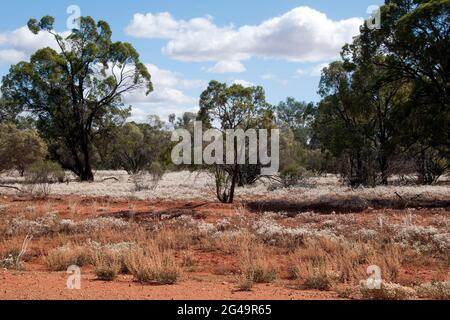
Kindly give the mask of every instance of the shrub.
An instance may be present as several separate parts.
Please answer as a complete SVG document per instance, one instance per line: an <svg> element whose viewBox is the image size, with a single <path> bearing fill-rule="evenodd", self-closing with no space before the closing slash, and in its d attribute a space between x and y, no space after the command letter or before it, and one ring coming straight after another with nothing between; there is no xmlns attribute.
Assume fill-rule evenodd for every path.
<svg viewBox="0 0 450 320"><path fill-rule="evenodd" d="M147 167L147 171L150 176L150 179L154 187L152 188L156 188L163 177L165 171L162 165L158 162L153 162L152 164Z"/></svg>
<svg viewBox="0 0 450 320"><path fill-rule="evenodd" d="M270 263L268 257L264 251L264 247L251 241L241 244L239 255L239 259L241 267L242 274L246 277L250 279L255 283L269 283L274 282L277 276L277 272L275 266Z"/></svg>
<svg viewBox="0 0 450 320"><path fill-rule="evenodd" d="M242 273L238 276L237 281L237 286L239 291L244 292L251 292L253 287L254 283L253 277L254 278L253 274L246 273Z"/></svg>
<svg viewBox="0 0 450 320"><path fill-rule="evenodd" d="M414 298L416 294L415 290L411 288L402 286L398 284L392 283L382 283L380 289L374 289L368 288L365 284L361 284L359 288L361 294L363 299L372 300L405 300Z"/></svg>
<svg viewBox="0 0 450 320"><path fill-rule="evenodd" d="M22 174L28 166L37 161L42 161L47 152L47 147L45 143L34 130L20 130L15 126L11 124L0 124L0 172L15 169L19 170Z"/></svg>
<svg viewBox="0 0 450 320"><path fill-rule="evenodd" d="M148 190L152 190L152 191L156 189L164 174L164 170L160 163L155 162L150 165L146 170L140 171L132 175L131 174L131 179L134 185L134 189L136 192Z"/></svg>
<svg viewBox="0 0 450 320"><path fill-rule="evenodd" d="M51 192L51 188L50 184L57 182L63 182L65 179L65 173L60 166L56 163L48 161L37 161L29 167L26 170L24 174L27 186L25 191L35 197L41 198L45 198L49 196Z"/></svg>
<svg viewBox="0 0 450 320"><path fill-rule="evenodd" d="M127 268L138 282L145 283L164 284L172 284L176 283L180 275L180 270L171 252L163 250L153 242L145 249L131 250L126 258Z"/></svg>
<svg viewBox="0 0 450 320"><path fill-rule="evenodd" d="M433 282L431 283L423 284L419 286L416 290L420 298L423 298L437 300L450 300L450 282Z"/></svg>
<svg viewBox="0 0 450 320"><path fill-rule="evenodd" d="M281 170L280 174L280 178L282 183L285 188L298 185L301 182L305 179L310 176L309 172L304 168L300 166L295 164L292 164Z"/></svg>
<svg viewBox="0 0 450 320"><path fill-rule="evenodd" d="M329 291L331 288L331 282L328 277L327 275L322 273L323 274L318 274L307 277L301 287L306 290L312 290Z"/></svg>
<svg viewBox="0 0 450 320"><path fill-rule="evenodd" d="M69 246L60 247L53 250L49 252L45 260L48 268L52 271L66 271L69 266L74 265L80 267L91 264L95 264L95 257L91 249L84 247L67 245Z"/></svg>
<svg viewBox="0 0 450 320"><path fill-rule="evenodd" d="M27 168L25 172L25 177L27 182L32 183L48 183L65 182L65 173L59 164L49 161L37 161Z"/></svg>
<svg viewBox="0 0 450 320"><path fill-rule="evenodd" d="M107 281L111 281L117 278L117 276L122 269L121 258L119 254L115 252L111 251L107 251L102 253L101 253L96 256L95 265L95 272L97 279Z"/></svg>

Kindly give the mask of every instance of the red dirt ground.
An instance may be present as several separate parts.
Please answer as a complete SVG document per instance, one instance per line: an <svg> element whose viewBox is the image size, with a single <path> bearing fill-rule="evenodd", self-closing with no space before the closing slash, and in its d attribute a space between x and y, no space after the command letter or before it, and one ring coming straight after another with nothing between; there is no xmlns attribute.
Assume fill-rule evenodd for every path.
<svg viewBox="0 0 450 320"><path fill-rule="evenodd" d="M20 300L25 299L81 299L95 300L99 299L142 300L150 299L161 300L195 299L280 300L306 300L339 299L336 292L302 291L289 288L288 282L281 280L269 285L255 285L253 292L235 292L236 285L230 277L215 274L214 268L228 269L236 263L231 256L222 256L216 253L196 253L195 256L202 268L198 271L190 273L176 285L162 286L142 285L133 281L131 276L121 276L113 282L104 282L96 280L92 268L82 268L82 290L68 290L66 286L67 274L63 272L47 272L41 257L25 264L25 271L14 271L0 270L0 299ZM36 200L12 197L0 197L0 205L7 206L7 210L0 211L0 219L29 211L32 206L34 214L38 215L50 212L57 212L62 217L76 220L99 216L111 216L122 217L134 212L134 219L159 219L161 214L190 214L207 221L216 221L227 216L233 216L238 210L247 215L256 215L243 208L241 204L229 205L204 202L161 201L151 202L139 200L127 200L104 197L100 198L70 196L53 198L46 200ZM443 275L439 272L426 270L412 270L404 269L401 276L404 280L414 282L418 276L423 280L432 280ZM359 222L372 221L381 212L399 221L405 216L404 211L386 210L381 211L373 210L355 215ZM417 210L413 213L419 217L419 222L443 211ZM0 242L0 250L6 244ZM76 215L72 214L76 207Z"/></svg>

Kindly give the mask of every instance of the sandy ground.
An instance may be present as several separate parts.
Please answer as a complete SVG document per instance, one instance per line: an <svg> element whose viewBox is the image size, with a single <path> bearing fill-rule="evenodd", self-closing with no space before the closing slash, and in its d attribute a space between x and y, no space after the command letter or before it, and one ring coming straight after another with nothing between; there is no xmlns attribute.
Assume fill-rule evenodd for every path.
<svg viewBox="0 0 450 320"><path fill-rule="evenodd" d="M8 191L0 195L0 223L19 217L32 219L56 212L60 218L80 221L101 217L108 217L155 224L166 216L188 215L199 221L212 224L225 218L234 219L238 213L246 219L255 220L262 218L265 208L247 205L255 200L266 201L273 199L306 203L312 199L322 201L331 198L340 199L342 204L349 202L355 195L364 199L379 197L385 199L396 199L395 191L406 198L419 194L425 199L450 199L450 186L446 185L430 187L384 187L373 190L367 189L350 190L338 185L335 177L321 178L318 185L312 188L283 189L271 192L266 185L261 184L253 188L239 189L240 199L233 205L218 204L211 195L206 177L200 177L186 173L178 173L167 176L153 196L149 193L138 196L130 190L131 185L125 176L121 176L122 182L98 182L90 184L53 185L53 193L49 199L38 200ZM132 276L121 275L112 282L97 281L92 267L82 267L81 290L70 290L65 286L69 275L64 272L48 272L40 252L53 248L59 240L57 235L50 240L42 239L32 242L34 255L27 260L22 271L0 269L0 299L22 300L27 299L80 299L147 300L195 299L228 300L306 300L339 299L338 293L294 289L288 280L281 277L271 284L256 284L251 292L237 292L234 275L222 275L214 270L235 267L237 262L234 257L206 252L197 252L195 257L199 266L198 270L184 273L177 284L169 286L143 285L134 281ZM328 211L318 217L309 218L325 224L340 220L349 222L357 228L376 229L380 217L388 217L391 224L400 224L414 216L414 223L419 226L429 226L436 222L447 223L440 231L450 233L450 208L395 210L369 207L362 211L345 214L332 214ZM401 278L403 282L412 284L437 279L445 280L450 274L450 268L440 265L401 269ZM296 228L304 222L299 218L290 219L277 217L276 223L288 227L294 223ZM21 242L23 238L13 239L7 237L0 239L0 251L10 246L12 241ZM101 177L118 176L118 172L104 172ZM275 208L270 215L281 213L286 208ZM279 264L284 264L285 260L281 255ZM183 195L183 189L189 191Z"/></svg>
<svg viewBox="0 0 450 320"><path fill-rule="evenodd" d="M67 275L63 273L52 273L40 271L17 272L4 271L0 273L0 300L19 300L102 300L214 300L317 300L338 299L337 294L332 292L304 291L289 289L280 285L273 284L269 285L256 285L251 292L235 292L235 285L217 277L213 277L209 275L197 275L194 280L184 280L175 285L161 286L143 285L133 282L130 276L121 276L113 282L104 282L96 280L94 275L90 273L81 275L81 290L70 290L66 288Z"/></svg>

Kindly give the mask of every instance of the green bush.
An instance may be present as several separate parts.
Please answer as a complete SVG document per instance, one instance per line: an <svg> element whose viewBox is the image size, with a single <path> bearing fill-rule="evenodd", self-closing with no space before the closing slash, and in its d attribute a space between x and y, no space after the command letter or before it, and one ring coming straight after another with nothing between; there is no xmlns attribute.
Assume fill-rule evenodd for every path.
<svg viewBox="0 0 450 320"><path fill-rule="evenodd" d="M25 172L26 182L33 184L44 183L49 183L64 182L66 177L64 171L59 164L49 161L37 161L30 166Z"/></svg>
<svg viewBox="0 0 450 320"><path fill-rule="evenodd" d="M296 164L291 164L281 170L280 174L280 178L282 183L284 187L289 187L297 185L303 181L305 179L311 176L310 172L309 172L304 168Z"/></svg>

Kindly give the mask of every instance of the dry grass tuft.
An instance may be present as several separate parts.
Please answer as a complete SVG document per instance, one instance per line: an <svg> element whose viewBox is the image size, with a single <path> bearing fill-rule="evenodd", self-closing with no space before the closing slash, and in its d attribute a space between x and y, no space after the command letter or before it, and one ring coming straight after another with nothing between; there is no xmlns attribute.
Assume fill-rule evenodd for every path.
<svg viewBox="0 0 450 320"><path fill-rule="evenodd" d="M370 300L403 300L414 299L416 295L416 291L411 288L402 286L398 284L392 283L382 283L380 289L371 289L364 285L360 285L359 290L361 294L363 299Z"/></svg>
<svg viewBox="0 0 450 320"><path fill-rule="evenodd" d="M181 271L176 262L174 256L171 251L162 249L158 244L152 241L148 245L145 249L137 249L129 252L126 258L126 262L127 268L138 282L144 283L163 284L161 285L175 284L180 277Z"/></svg>
<svg viewBox="0 0 450 320"><path fill-rule="evenodd" d="M348 242L347 240L322 237L323 238L311 239L306 240L304 245L298 248L295 252L290 255L287 269L290 278L294 280L299 280L308 281L310 285L314 283L325 284L318 287L330 287L325 283L333 283L331 282L357 284L363 279L367 278L366 269L368 265L375 265L380 267L383 272L383 279L390 281L396 280L398 276L401 263L400 258L401 256L398 247L387 246L382 249L378 248L376 244L369 244L357 242Z"/></svg>
<svg viewBox="0 0 450 320"><path fill-rule="evenodd" d="M122 256L118 253L114 251L106 251L96 255L95 264L95 272L97 279L107 281L112 281L116 279L118 275L122 268L121 258Z"/></svg>
<svg viewBox="0 0 450 320"><path fill-rule="evenodd" d="M50 251L46 257L45 261L49 270L54 271L66 271L69 266L75 265L81 267L86 265L95 264L95 256L91 249L82 246L78 246L66 245L66 246L57 248Z"/></svg>
<svg viewBox="0 0 450 320"><path fill-rule="evenodd" d="M241 243L239 250L238 259L240 262L240 267L242 275L244 275L244 279L251 279L255 283L270 283L276 280L277 275L277 271L275 266L270 262L269 257L266 252L266 248L262 245L254 242L250 240Z"/></svg>
<svg viewBox="0 0 450 320"><path fill-rule="evenodd" d="M251 273L241 273L237 278L237 285L238 291L245 292L251 292L254 284L254 279L253 281L254 275Z"/></svg>
<svg viewBox="0 0 450 320"><path fill-rule="evenodd" d="M436 300L450 300L450 282L433 282L431 283L423 284L419 286L416 290L420 298Z"/></svg>
<svg viewBox="0 0 450 320"><path fill-rule="evenodd" d="M331 290L332 285L330 280L327 274L315 274L317 275L308 276L305 280L301 288L307 290L312 290L327 291Z"/></svg>

